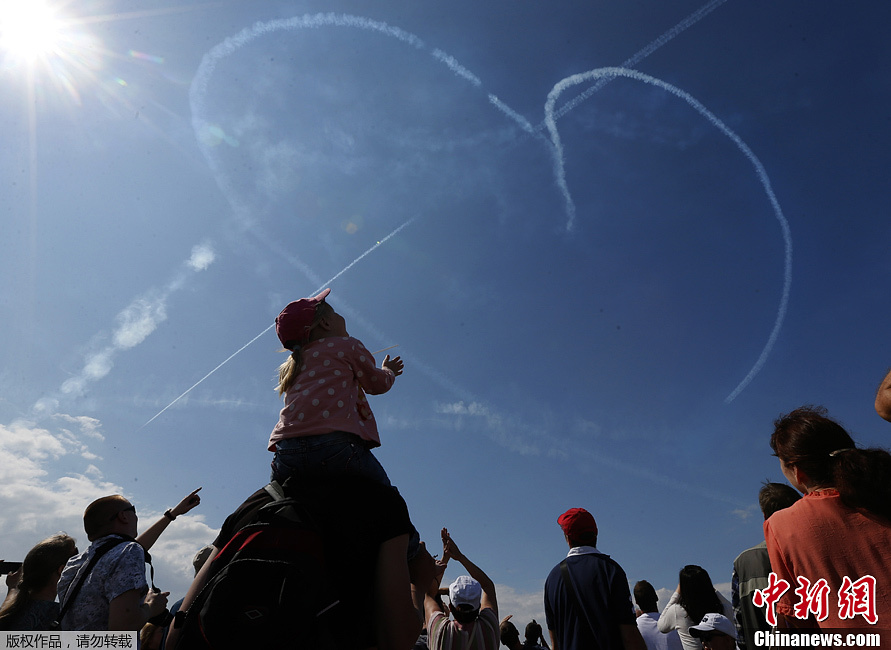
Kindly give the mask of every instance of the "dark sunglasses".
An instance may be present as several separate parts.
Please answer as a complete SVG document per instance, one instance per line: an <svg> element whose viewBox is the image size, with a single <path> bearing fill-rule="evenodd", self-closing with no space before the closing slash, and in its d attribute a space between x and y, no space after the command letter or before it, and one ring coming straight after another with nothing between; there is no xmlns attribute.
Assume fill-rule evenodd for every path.
<svg viewBox="0 0 891 650"><path fill-rule="evenodd" d="M135 506L131 505L122 509L117 513L108 520L110 521L114 521L112 520L116 519L119 514L124 512L131 511L136 515L136 510Z"/></svg>

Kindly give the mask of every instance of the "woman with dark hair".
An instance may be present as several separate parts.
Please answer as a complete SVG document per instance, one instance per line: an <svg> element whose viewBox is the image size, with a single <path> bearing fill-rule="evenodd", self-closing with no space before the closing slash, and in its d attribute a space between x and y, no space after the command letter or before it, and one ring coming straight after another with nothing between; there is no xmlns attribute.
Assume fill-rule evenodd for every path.
<svg viewBox="0 0 891 650"><path fill-rule="evenodd" d="M59 533L40 542L27 553L21 568L21 577L15 592L10 595L0 609L0 631L45 631L50 629L50 624L59 616L59 604L55 602L56 596L56 587L63 569L69 558L77 553L75 540L66 534Z"/></svg>
<svg viewBox="0 0 891 650"><path fill-rule="evenodd" d="M776 420L770 442L786 479L805 496L792 506L773 514L763 525L773 573L790 585L775 607L778 617L786 627L866 628L879 622L877 628L891 629L891 454L881 448L858 449L846 429L827 416L824 408L802 407ZM805 608L796 615L794 604L803 602L794 591L805 584L798 579L806 580L808 589L820 588L824 579L825 607Z"/></svg>
<svg viewBox="0 0 891 650"><path fill-rule="evenodd" d="M732 606L729 601L716 591L706 570L696 565L687 565L679 572L679 586L672 596L659 618L658 625L659 632L666 633L677 630L683 646L684 650L702 650L703 646L699 639L693 637L688 631L691 626L698 624L707 613L721 614L733 620Z"/></svg>

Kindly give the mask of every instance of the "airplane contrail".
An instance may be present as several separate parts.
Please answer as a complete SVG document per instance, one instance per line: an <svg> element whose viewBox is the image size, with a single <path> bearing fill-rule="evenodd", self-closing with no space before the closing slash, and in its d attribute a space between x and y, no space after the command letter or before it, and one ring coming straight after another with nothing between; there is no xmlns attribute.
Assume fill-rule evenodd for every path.
<svg viewBox="0 0 891 650"><path fill-rule="evenodd" d="M169 409L235 357L274 327L274 322L237 350L182 393L141 426L139 430L145 427ZM398 227L351 262L334 276L315 290L311 295L318 293L340 277L356 264L416 220L418 217L413 217Z"/></svg>

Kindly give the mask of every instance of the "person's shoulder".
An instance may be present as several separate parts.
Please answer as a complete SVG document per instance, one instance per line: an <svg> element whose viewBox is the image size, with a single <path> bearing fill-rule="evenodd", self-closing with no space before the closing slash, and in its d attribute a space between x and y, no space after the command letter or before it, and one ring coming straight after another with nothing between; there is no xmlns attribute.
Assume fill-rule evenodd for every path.
<svg viewBox="0 0 891 650"><path fill-rule="evenodd" d="M90 553L90 549L89 547L77 555L71 557L64 566L62 575L72 572L76 572L87 560Z"/></svg>
<svg viewBox="0 0 891 650"><path fill-rule="evenodd" d="M561 575L561 567L565 559L559 562L551 569L546 580L546 585L552 581L560 579Z"/></svg>
<svg viewBox="0 0 891 650"><path fill-rule="evenodd" d="M88 552L91 557L102 550L103 556L98 560L97 565L102 565L107 566L123 560L128 559L143 561L145 557L145 549L133 538L112 534L93 541Z"/></svg>
<svg viewBox="0 0 891 650"><path fill-rule="evenodd" d="M766 547L766 541L762 541L758 544L748 548L740 552L733 561L735 569L740 561L751 556L756 556L768 553L767 552Z"/></svg>
<svg viewBox="0 0 891 650"><path fill-rule="evenodd" d="M599 551L595 553L586 554L575 556L581 558L588 558L587 562L595 568L599 568L610 573L620 576L625 579L625 572L621 565L614 559L610 556Z"/></svg>
<svg viewBox="0 0 891 650"><path fill-rule="evenodd" d="M427 621L426 625L428 632L428 638L432 640L437 634L441 634L443 628L450 623L450 619L441 610L437 610L431 614L431 615Z"/></svg>
<svg viewBox="0 0 891 650"><path fill-rule="evenodd" d="M108 542L108 544L114 544L98 561L94 570L96 575L115 576L119 574L132 574L141 576L144 582L145 564L147 557L147 553L143 546L134 540L117 538L118 540Z"/></svg>
<svg viewBox="0 0 891 650"><path fill-rule="evenodd" d="M479 614L479 618L483 620L487 623L498 627L499 623L496 611L489 607L486 607L481 609Z"/></svg>
<svg viewBox="0 0 891 650"><path fill-rule="evenodd" d="M258 510L264 505L272 501L272 497L264 487L257 490L236 508L225 520L218 536L214 541L214 545L219 549L225 545L238 530L251 523L255 517Z"/></svg>
<svg viewBox="0 0 891 650"><path fill-rule="evenodd" d="M792 526L797 522L810 518L815 506L820 507L814 499L808 499L809 494L803 497L790 506L777 511L764 521L763 526L765 530L772 529L787 529Z"/></svg>

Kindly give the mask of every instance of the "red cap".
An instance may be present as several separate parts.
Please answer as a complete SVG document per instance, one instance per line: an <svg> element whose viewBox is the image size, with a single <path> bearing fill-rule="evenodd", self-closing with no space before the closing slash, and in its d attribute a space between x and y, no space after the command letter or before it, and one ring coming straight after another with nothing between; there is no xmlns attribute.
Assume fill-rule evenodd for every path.
<svg viewBox="0 0 891 650"><path fill-rule="evenodd" d="M589 533L593 532L596 535L598 531L595 520L589 512L582 508L572 508L563 513L558 519L558 523L566 535L573 538L585 533Z"/></svg>
<svg viewBox="0 0 891 650"><path fill-rule="evenodd" d="M283 346L287 347L287 343L295 341L302 345L307 342L310 328L315 318L316 307L330 294L330 287L311 298L304 298L290 303L286 306L275 320L276 332Z"/></svg>

